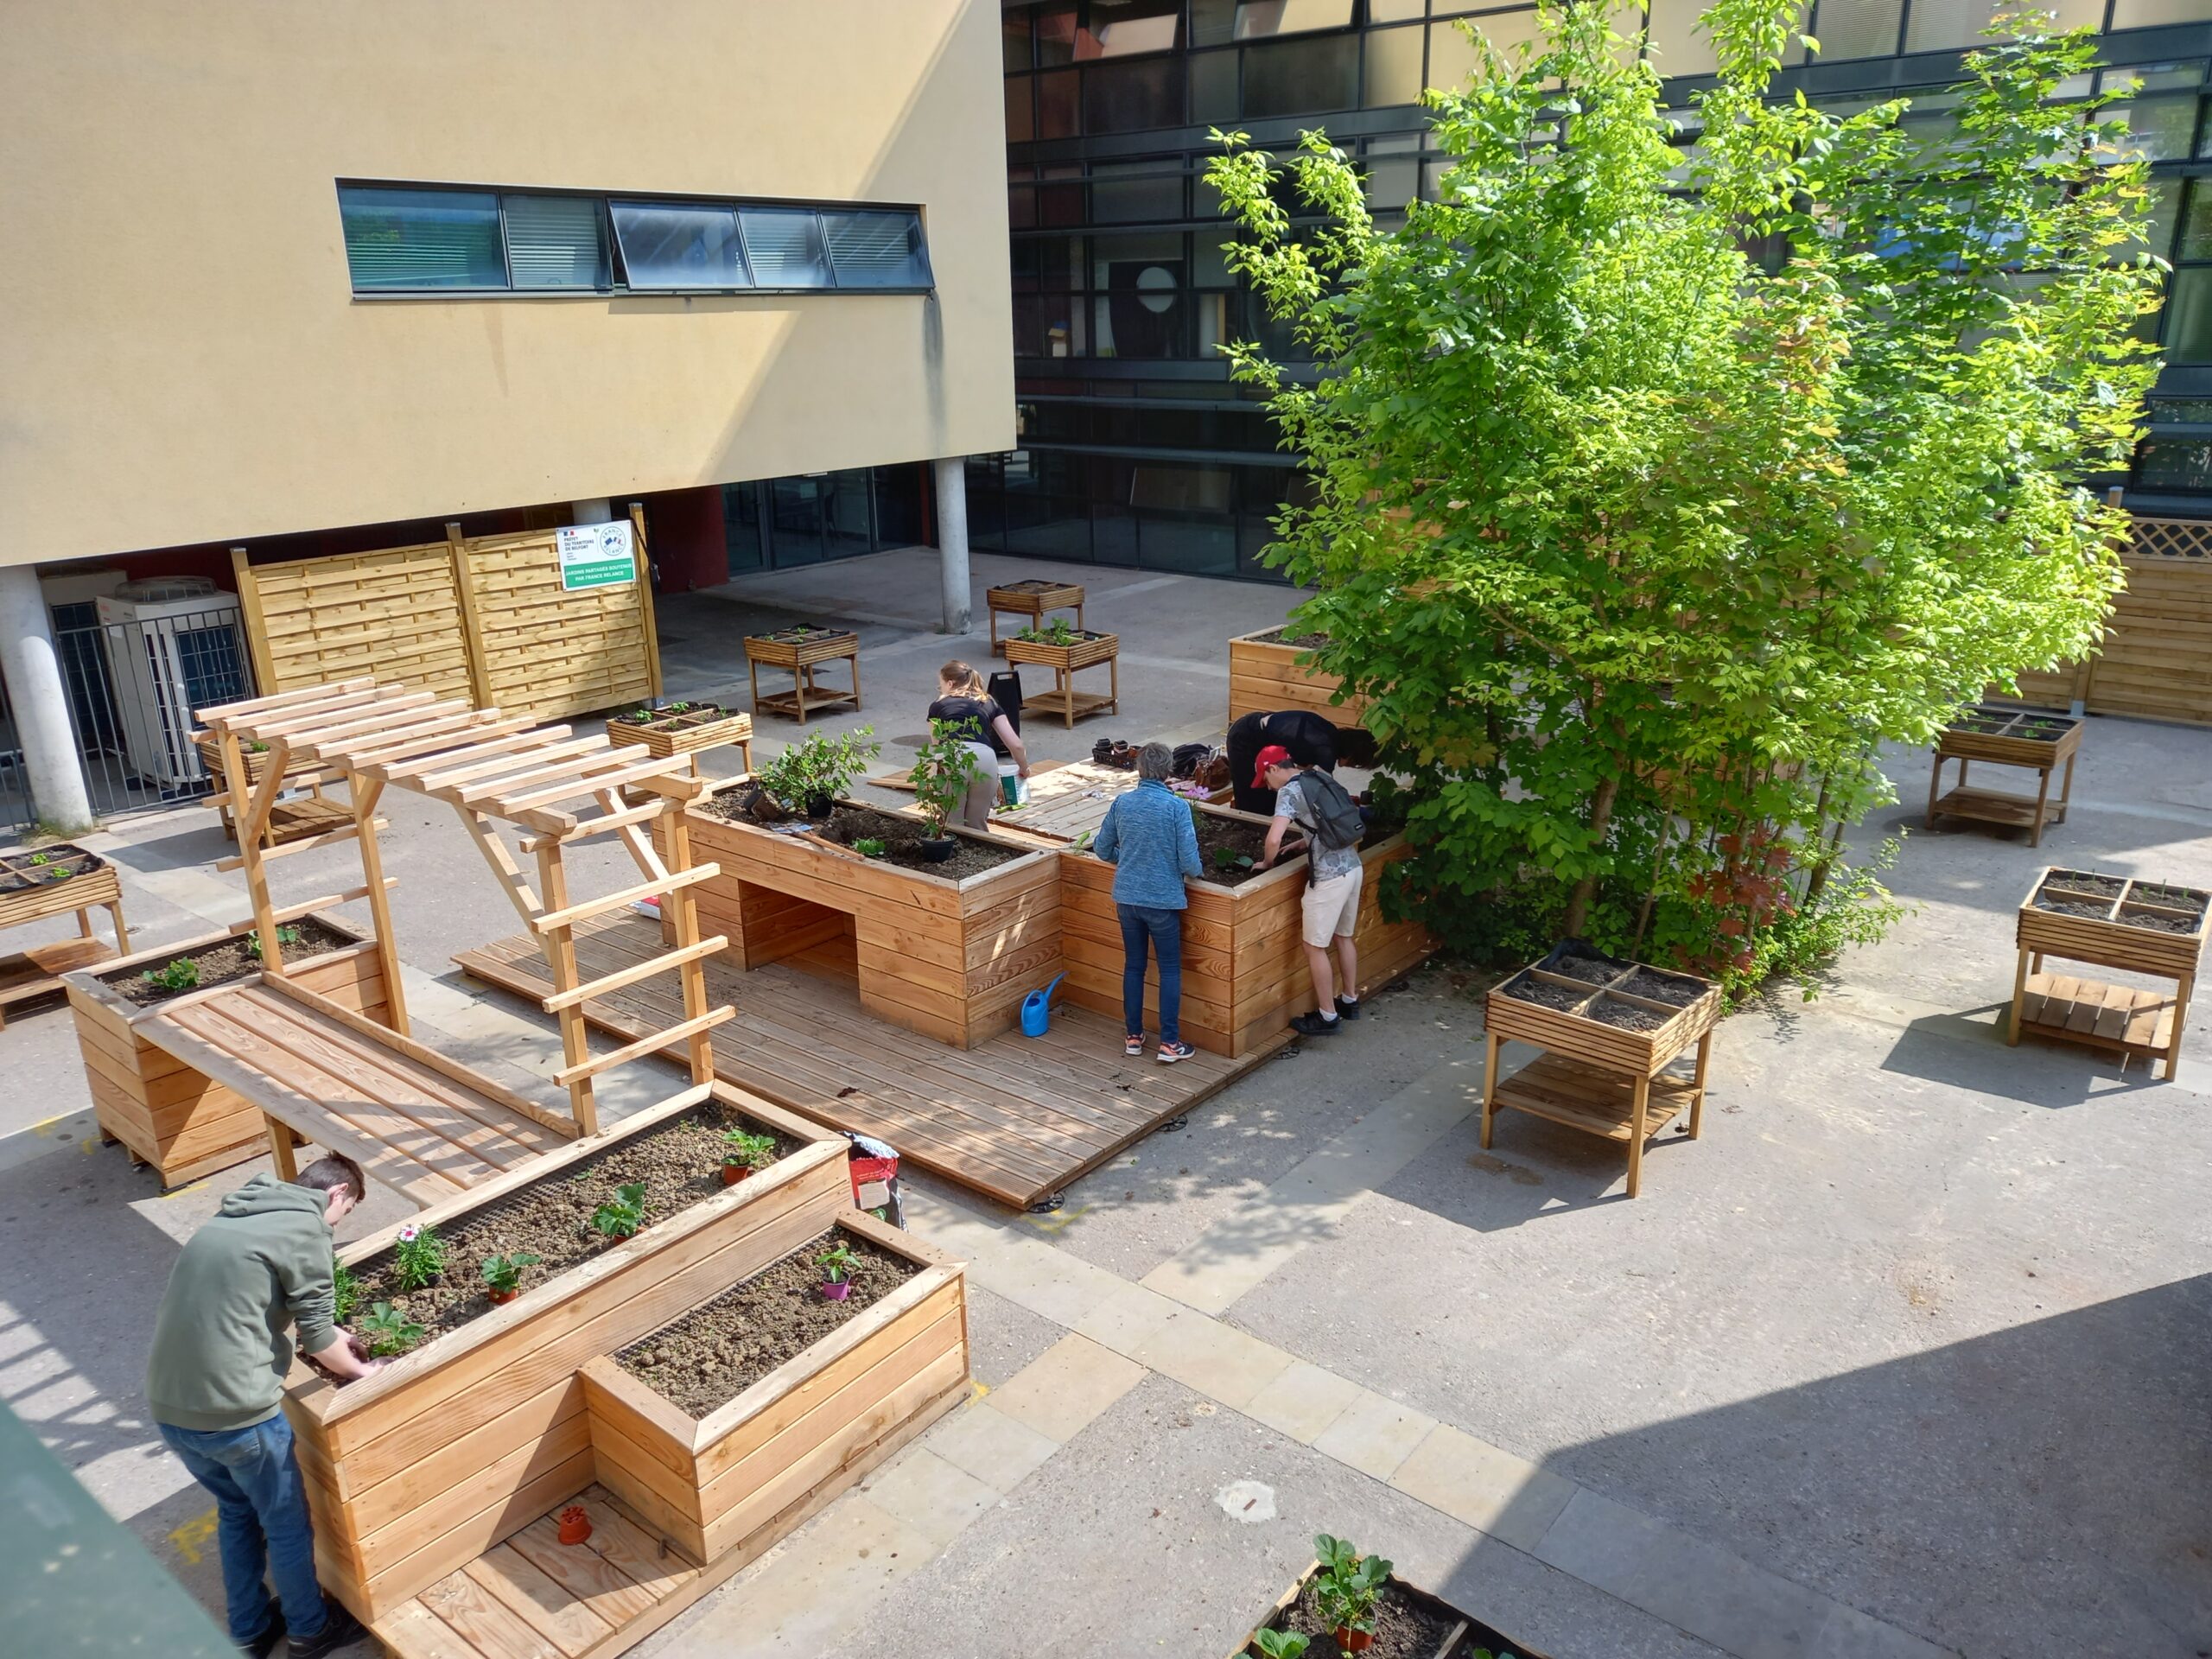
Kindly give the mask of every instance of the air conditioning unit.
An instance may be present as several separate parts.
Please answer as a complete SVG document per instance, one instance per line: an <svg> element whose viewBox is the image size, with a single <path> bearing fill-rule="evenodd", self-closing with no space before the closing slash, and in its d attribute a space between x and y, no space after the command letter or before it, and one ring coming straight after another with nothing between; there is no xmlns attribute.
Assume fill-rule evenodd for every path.
<svg viewBox="0 0 2212 1659"><path fill-rule="evenodd" d="M207 777L191 739L194 709L251 696L247 647L239 620L239 600L203 577L178 577L136 581L97 601L99 620L107 631L112 689L129 765L137 775L166 794L199 787Z"/></svg>

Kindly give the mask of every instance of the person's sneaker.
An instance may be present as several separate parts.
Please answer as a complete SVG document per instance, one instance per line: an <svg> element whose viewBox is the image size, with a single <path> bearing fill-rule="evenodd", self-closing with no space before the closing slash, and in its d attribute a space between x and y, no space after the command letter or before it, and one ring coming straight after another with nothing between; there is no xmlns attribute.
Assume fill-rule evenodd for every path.
<svg viewBox="0 0 2212 1659"><path fill-rule="evenodd" d="M1125 1035L1125 1054L1131 1057L1141 1056L1143 1052L1145 1039L1142 1034Z"/></svg>
<svg viewBox="0 0 2212 1659"><path fill-rule="evenodd" d="M322 1627L312 1638L303 1639L296 1636L290 1637L289 1649L289 1659L321 1659L362 1639L367 1634L351 1612L326 1596L328 1615Z"/></svg>
<svg viewBox="0 0 2212 1659"><path fill-rule="evenodd" d="M239 1644L239 1651L253 1659L266 1659L287 1635L287 1627L280 1607L272 1605L270 1612L270 1621L262 1635L251 1643Z"/></svg>
<svg viewBox="0 0 2212 1659"><path fill-rule="evenodd" d="M1189 1043L1179 1041L1171 1042L1164 1041L1159 1046L1155 1057L1158 1063L1165 1065L1175 1063L1194 1057L1196 1051Z"/></svg>
<svg viewBox="0 0 2212 1659"><path fill-rule="evenodd" d="M1342 1023L1341 1020L1327 1020L1318 1011L1296 1016L1289 1022L1292 1029L1302 1035L1313 1036L1335 1033Z"/></svg>
<svg viewBox="0 0 2212 1659"><path fill-rule="evenodd" d="M1360 1004L1357 999L1349 999L1339 996L1335 999L1335 1007L1340 1020L1358 1020L1361 1016Z"/></svg>

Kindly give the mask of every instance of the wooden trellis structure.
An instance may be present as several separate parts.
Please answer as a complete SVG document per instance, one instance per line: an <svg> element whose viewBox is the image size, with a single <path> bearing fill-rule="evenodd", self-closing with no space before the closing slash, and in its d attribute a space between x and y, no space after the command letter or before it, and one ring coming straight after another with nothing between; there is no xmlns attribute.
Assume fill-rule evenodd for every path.
<svg viewBox="0 0 2212 1659"><path fill-rule="evenodd" d="M662 758L593 735L364 677L200 710L219 747L228 803L239 825L239 853L218 867L245 870L265 977L288 994L274 1001L227 986L207 994L214 1024L175 1038L180 1053L261 1104L270 1119L280 1173L290 1166L290 1139L277 1125L347 1151L345 1128L323 1121L306 1078L286 1077L287 1059L314 1059L326 1073L390 1086L396 1065L387 1049L412 1064L407 1082L419 1096L434 1071L449 1086L434 1092L481 1124L493 1117L486 1101L569 1135L600 1132L593 1079L610 1069L682 1043L688 1048L692 1098L704 1099L715 1080L709 1033L735 1010L709 1007L702 962L727 946L726 938L701 938L691 887L717 874L715 865L693 867L683 807L703 789L683 757ZM564 1062L554 1079L570 1093L570 1123L410 1041L400 971L378 838L378 803L391 786L451 804L546 957L554 989L542 1001L560 1020ZM317 1028L304 1034L275 1028L293 1005L321 1001L286 986L280 926L314 910L359 898L369 903L389 995L391 1032L309 1005ZM654 894L671 908L674 948L588 983L580 979L572 929ZM586 1000L670 970L681 975L683 1018L608 1053L591 1053L582 1007ZM263 833L283 780L306 763L348 786L352 822L322 834L269 847ZM271 895L268 865L309 849L349 841L359 849L363 883L342 893L279 906ZM572 894L563 856L572 846L610 836L620 839L645 879L613 893L581 899ZM442 1170L410 1174L417 1198L435 1194L433 1175L464 1188L488 1177L448 1161ZM501 839L501 823L522 830L521 852L536 864L534 882ZM257 743L268 753L257 785L250 779L246 754ZM175 1016L149 1025L194 1027L195 1011L179 1001ZM492 1150L487 1138L463 1133L467 1148ZM648 827L661 822L660 849ZM270 1022L256 1046L256 1020Z"/></svg>

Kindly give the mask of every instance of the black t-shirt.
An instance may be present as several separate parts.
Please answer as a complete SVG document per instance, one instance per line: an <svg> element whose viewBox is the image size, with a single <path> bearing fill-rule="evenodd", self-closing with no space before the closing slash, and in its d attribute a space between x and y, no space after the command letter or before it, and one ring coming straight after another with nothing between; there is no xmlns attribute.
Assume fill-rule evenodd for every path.
<svg viewBox="0 0 2212 1659"><path fill-rule="evenodd" d="M950 722L963 741L986 744L1000 755L1010 753L994 728L1002 712L993 699L953 696L937 699L927 708L928 719Z"/></svg>

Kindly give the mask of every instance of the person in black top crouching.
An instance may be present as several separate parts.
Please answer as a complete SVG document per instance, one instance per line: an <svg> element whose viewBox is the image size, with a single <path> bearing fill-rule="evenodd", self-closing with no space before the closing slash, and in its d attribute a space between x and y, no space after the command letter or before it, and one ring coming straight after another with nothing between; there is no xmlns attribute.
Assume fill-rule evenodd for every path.
<svg viewBox="0 0 2212 1659"><path fill-rule="evenodd" d="M1255 760L1262 750L1273 745L1285 748L1297 766L1313 766L1333 773L1338 762L1341 735L1339 728L1320 714L1294 709L1270 713L1256 712L1245 715L1229 727L1225 744L1236 809L1272 817L1275 810L1275 791L1255 781Z"/></svg>
<svg viewBox="0 0 2212 1659"><path fill-rule="evenodd" d="M1002 753L1015 761L1017 776L1027 779L1029 774L1027 750L1021 738L998 704L987 693L980 674L965 662L956 660L946 663L939 671L939 696L927 707L928 719L950 722L969 748L981 772L981 779L970 786L957 821L963 827L980 830L988 829L988 815L998 791L998 758Z"/></svg>

